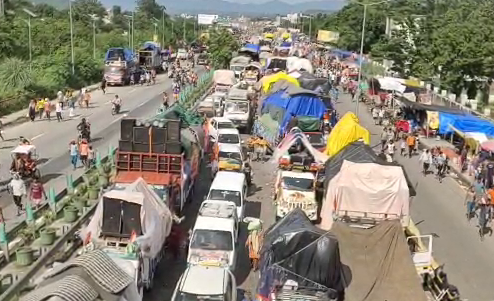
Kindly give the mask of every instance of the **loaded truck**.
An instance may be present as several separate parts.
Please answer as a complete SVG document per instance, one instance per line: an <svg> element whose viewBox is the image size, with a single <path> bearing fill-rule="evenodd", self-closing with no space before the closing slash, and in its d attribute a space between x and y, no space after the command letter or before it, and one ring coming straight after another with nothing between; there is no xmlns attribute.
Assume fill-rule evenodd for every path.
<svg viewBox="0 0 494 301"><path fill-rule="evenodd" d="M105 56L104 78L105 78L108 85L125 85L129 84L131 80L131 76L135 68L135 65L132 50L125 48L109 48Z"/></svg>
<svg viewBox="0 0 494 301"><path fill-rule="evenodd" d="M143 68L150 69L154 69L159 70L162 66L161 47L159 43L151 42L145 42L142 48L137 52L139 66Z"/></svg>

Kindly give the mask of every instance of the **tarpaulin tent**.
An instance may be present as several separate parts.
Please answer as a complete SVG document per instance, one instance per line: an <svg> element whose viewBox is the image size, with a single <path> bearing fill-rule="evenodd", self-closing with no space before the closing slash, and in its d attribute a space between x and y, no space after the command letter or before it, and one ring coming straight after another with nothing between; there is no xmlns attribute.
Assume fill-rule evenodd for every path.
<svg viewBox="0 0 494 301"><path fill-rule="evenodd" d="M370 144L370 132L359 124L359 120L355 114L351 112L348 112L341 118L332 130L329 136L327 141L326 154L331 157L335 155L345 147L349 144L358 140L362 139L365 144Z"/></svg>
<svg viewBox="0 0 494 301"><path fill-rule="evenodd" d="M270 57L266 58L266 69L270 70L271 69L275 69L286 70L287 68L287 58L279 57Z"/></svg>
<svg viewBox="0 0 494 301"><path fill-rule="evenodd" d="M340 171L345 160L356 163L376 163L381 165L396 166L401 166L397 163L390 163L381 159L370 146L360 141L356 141L348 145L335 155L325 162L324 186L326 190L329 183ZM415 196L416 192L411 181L409 179L404 168L401 165L409 190L410 196Z"/></svg>
<svg viewBox="0 0 494 301"><path fill-rule="evenodd" d="M340 293L344 291L344 286L342 274L342 266L340 262L338 242L334 235L315 227L301 210L297 208L293 210L266 231L260 256L260 273L259 294L262 299L268 299L275 286L288 279L296 281L300 287L313 287L323 286L334 290Z"/></svg>
<svg viewBox="0 0 494 301"><path fill-rule="evenodd" d="M272 85L280 80L285 80L297 86L300 86L298 80L282 72L281 72L268 76L266 76L261 79L262 84L264 93L268 93L270 90Z"/></svg>
<svg viewBox="0 0 494 301"><path fill-rule="evenodd" d="M284 42L279 46L282 47L286 47L287 48L292 46L292 43L288 42Z"/></svg>
<svg viewBox="0 0 494 301"><path fill-rule="evenodd" d="M412 260L401 224L397 221L384 221L374 227L369 229L355 228L341 222L336 222L331 230L337 238L340 246L341 262L348 267L351 273L351 277L345 277L345 281L348 285L345 294L345 300L360 301L426 301L427 297L421 285L421 280L418 276Z"/></svg>
<svg viewBox="0 0 494 301"><path fill-rule="evenodd" d="M439 134L448 134L452 133L455 129L460 132L465 133L484 133L488 137L494 137L494 124L491 122L472 115L462 115L439 112Z"/></svg>
<svg viewBox="0 0 494 301"><path fill-rule="evenodd" d="M328 80L323 78L319 78L308 72L299 72L301 76L297 77L301 87L305 89L311 90L315 91L318 87L322 87L323 93L329 93L331 87Z"/></svg>
<svg viewBox="0 0 494 301"><path fill-rule="evenodd" d="M129 62L133 60L133 54L132 50L125 48L110 48L107 52L105 56L105 61L113 60L117 60L119 59L123 61Z"/></svg>
<svg viewBox="0 0 494 301"><path fill-rule="evenodd" d="M232 58L230 62L230 65L245 65L249 64L252 60L250 57L246 56L238 56L233 58Z"/></svg>
<svg viewBox="0 0 494 301"><path fill-rule="evenodd" d="M295 128L291 129L289 133L285 136L276 149L273 154L272 158L273 162L278 162L279 159L287 153L291 146L300 141L310 155L314 158L315 162L319 164L322 164L328 160L328 157L313 147L307 137L299 128L295 127Z"/></svg>
<svg viewBox="0 0 494 301"><path fill-rule="evenodd" d="M252 52L256 53L260 52L260 45L256 44L246 44L241 48L240 52Z"/></svg>
<svg viewBox="0 0 494 301"><path fill-rule="evenodd" d="M289 72L296 70L299 71L305 71L309 73L314 73L312 63L307 59L303 58L299 58L293 62L294 63L287 67Z"/></svg>
<svg viewBox="0 0 494 301"><path fill-rule="evenodd" d="M340 217L347 216L358 218L371 218L379 220L388 219L407 219L409 216L409 192L408 185L401 166L389 166L372 163L356 163L345 160L338 174L330 181L326 191L320 215L321 219L320 227L326 230L330 230L333 223L335 215Z"/></svg>
<svg viewBox="0 0 494 301"><path fill-rule="evenodd" d="M312 94L308 94L304 93L300 94L289 94L284 91L279 91L279 92L272 94L265 99L263 103L262 113L264 114L273 111L282 111L283 118L280 124L280 134L284 133L286 127L292 116L304 116L322 118L327 109L323 101L319 97Z"/></svg>
<svg viewBox="0 0 494 301"><path fill-rule="evenodd" d="M161 50L161 45L160 47L159 43L149 41L144 43L143 48L145 50L152 51L156 51Z"/></svg>

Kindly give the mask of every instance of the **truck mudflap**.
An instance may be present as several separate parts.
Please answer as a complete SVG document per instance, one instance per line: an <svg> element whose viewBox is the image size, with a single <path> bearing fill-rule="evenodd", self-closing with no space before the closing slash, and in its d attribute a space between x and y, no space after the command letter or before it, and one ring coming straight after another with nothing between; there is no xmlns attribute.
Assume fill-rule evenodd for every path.
<svg viewBox="0 0 494 301"><path fill-rule="evenodd" d="M267 141L271 150L273 150L277 147L279 142L278 139L278 133L271 133L259 120L255 120L252 130L253 134L257 136L263 137L263 139Z"/></svg>

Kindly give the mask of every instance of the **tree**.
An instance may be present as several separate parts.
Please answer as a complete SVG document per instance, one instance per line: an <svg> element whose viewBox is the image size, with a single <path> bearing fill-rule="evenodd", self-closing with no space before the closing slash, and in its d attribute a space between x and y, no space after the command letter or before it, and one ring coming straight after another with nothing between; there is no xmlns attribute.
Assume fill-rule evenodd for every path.
<svg viewBox="0 0 494 301"><path fill-rule="evenodd" d="M227 68L232 57L234 51L238 50L239 46L237 41L233 35L228 31L224 29L221 29L210 32L210 36L208 42L209 50L214 69L215 68L221 69L222 68Z"/></svg>

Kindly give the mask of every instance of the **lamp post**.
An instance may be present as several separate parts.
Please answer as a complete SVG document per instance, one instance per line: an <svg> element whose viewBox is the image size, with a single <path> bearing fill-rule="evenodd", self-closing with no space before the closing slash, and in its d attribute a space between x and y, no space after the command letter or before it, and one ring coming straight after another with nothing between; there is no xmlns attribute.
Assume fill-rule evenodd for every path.
<svg viewBox="0 0 494 301"><path fill-rule="evenodd" d="M162 11L162 47L164 47L165 43L165 8L163 8Z"/></svg>
<svg viewBox="0 0 494 301"><path fill-rule="evenodd" d="M93 59L96 59L96 22L98 19L96 15L94 14L89 14L89 18L90 16L92 20L93 34Z"/></svg>
<svg viewBox="0 0 494 301"><path fill-rule="evenodd" d="M361 83L362 71L363 53L365 30L366 21L367 7L370 6L376 5L387 2L390 0L386 0L377 2L370 3L366 3L354 2L361 5L364 7L362 26L361 39L359 61L358 83L357 91L359 92L355 94L356 99L351 100L356 102L355 113L355 114L358 118L359 104L359 100L361 92Z"/></svg>
<svg viewBox="0 0 494 301"><path fill-rule="evenodd" d="M131 48L133 52L134 30L134 14L133 11L131 16L127 15L123 15L128 19L129 35L129 48Z"/></svg>
<svg viewBox="0 0 494 301"><path fill-rule="evenodd" d="M72 0L69 0L69 11L70 27L70 31L71 49L71 60L72 70L72 74L75 74L75 67L74 48L73 29L72 7Z"/></svg>
<svg viewBox="0 0 494 301"><path fill-rule="evenodd" d="M158 18L153 17L151 18L155 21L153 22L154 28L154 35L153 40L154 42L158 42L158 25L160 21L160 20L156 19Z"/></svg>
<svg viewBox="0 0 494 301"><path fill-rule="evenodd" d="M186 41L186 19L184 15L183 26L183 41L185 47Z"/></svg>
<svg viewBox="0 0 494 301"><path fill-rule="evenodd" d="M28 26L28 38L29 56L30 68L32 68L32 38L31 21L31 17L35 18L38 16L31 11L25 8L23 10L28 16L27 22L26 20L25 20Z"/></svg>

